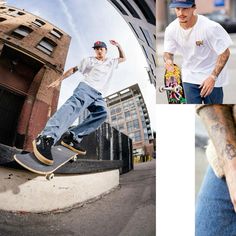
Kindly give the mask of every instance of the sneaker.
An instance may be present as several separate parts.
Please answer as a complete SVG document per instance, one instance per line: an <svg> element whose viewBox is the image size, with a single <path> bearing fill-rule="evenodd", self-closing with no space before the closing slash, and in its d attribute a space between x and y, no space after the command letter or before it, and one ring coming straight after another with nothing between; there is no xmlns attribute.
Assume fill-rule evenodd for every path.
<svg viewBox="0 0 236 236"><path fill-rule="evenodd" d="M44 136L39 135L33 142L33 151L38 160L43 163L47 165L52 165L53 163L53 159L51 151L51 147L53 146L54 140L52 137Z"/></svg>
<svg viewBox="0 0 236 236"><path fill-rule="evenodd" d="M61 142L61 146L62 145L73 151L79 153L77 154L86 155L86 150L80 147L79 143L78 141L73 139L73 136L71 132L70 134L63 137Z"/></svg>

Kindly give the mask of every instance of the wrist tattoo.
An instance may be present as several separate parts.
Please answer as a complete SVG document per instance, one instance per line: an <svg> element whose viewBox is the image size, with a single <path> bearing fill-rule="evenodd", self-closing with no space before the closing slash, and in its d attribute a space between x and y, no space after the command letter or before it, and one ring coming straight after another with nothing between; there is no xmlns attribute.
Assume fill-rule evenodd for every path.
<svg viewBox="0 0 236 236"><path fill-rule="evenodd" d="M73 68L73 72L74 74L77 70L78 72L78 66L76 66Z"/></svg>

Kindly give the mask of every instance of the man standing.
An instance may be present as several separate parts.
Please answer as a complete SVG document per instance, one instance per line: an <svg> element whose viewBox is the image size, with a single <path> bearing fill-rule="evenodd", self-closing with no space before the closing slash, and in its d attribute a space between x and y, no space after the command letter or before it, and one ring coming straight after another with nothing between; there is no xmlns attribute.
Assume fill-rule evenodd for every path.
<svg viewBox="0 0 236 236"><path fill-rule="evenodd" d="M90 112L89 116L80 124L72 129L70 129L67 136L63 137L61 144L66 147L80 154L86 154L86 151L81 148L79 144L82 140L83 137L94 131L106 120L107 114L106 104L102 96L112 76L114 69L117 68L118 64L126 60L125 55L120 45L115 40L110 40L110 43L118 48L119 54L119 58L106 58L107 48L106 43L99 41L95 42L93 47L95 51L95 57L90 57L83 59L79 65L72 68L65 72L60 78L49 85L48 87L51 88L58 86L61 82L63 80L78 71L84 75L84 79L73 92L73 94L62 106L48 121L45 127L41 133L33 142L33 150L38 160L47 165L53 165L53 158L51 152L51 147L56 143L83 111L87 108Z"/></svg>
<svg viewBox="0 0 236 236"><path fill-rule="evenodd" d="M183 84L186 97L188 104L219 104L223 103L223 91L222 87L228 83L226 63L230 55L229 47L232 43L231 38L221 25L201 15L195 15L194 13L196 9L195 0L172 0L170 4L170 8L175 8L177 19L170 23L165 32L164 45L164 56L165 66L167 70L172 70L174 62L174 54L178 51L183 56L182 73Z"/></svg>

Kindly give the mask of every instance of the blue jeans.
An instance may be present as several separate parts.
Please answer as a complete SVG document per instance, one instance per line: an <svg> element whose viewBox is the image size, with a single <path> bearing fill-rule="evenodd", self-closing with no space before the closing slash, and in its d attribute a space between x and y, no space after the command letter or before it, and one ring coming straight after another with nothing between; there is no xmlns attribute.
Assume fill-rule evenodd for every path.
<svg viewBox="0 0 236 236"><path fill-rule="evenodd" d="M61 138L62 134L66 132L76 119L84 112L86 108L91 112L87 117L82 123L75 127L70 130L74 137L78 142L81 142L83 137L93 132L106 120L107 116L107 110L106 103L102 97L102 94L82 81L74 91L73 94L61 107L48 121L44 129L40 134L51 136L54 140L54 144Z"/></svg>
<svg viewBox="0 0 236 236"><path fill-rule="evenodd" d="M198 197L196 208L195 236L236 236L236 214L234 211L233 206L231 202L229 193L227 185L225 179L220 179L216 177L212 169L209 167L206 174L200 191Z"/></svg>
<svg viewBox="0 0 236 236"><path fill-rule="evenodd" d="M201 89L198 87L201 86L197 84L193 84L184 82L183 85L186 98L187 102L187 104L203 104L201 103L208 104L222 104L223 102L223 91L222 87L215 87L210 95L206 97L201 97L200 95Z"/></svg>

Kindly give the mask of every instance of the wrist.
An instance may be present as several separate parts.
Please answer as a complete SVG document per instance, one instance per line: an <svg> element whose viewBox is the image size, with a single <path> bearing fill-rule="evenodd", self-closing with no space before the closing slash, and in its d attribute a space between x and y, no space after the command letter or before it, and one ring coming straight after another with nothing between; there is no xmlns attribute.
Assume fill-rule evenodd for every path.
<svg viewBox="0 0 236 236"><path fill-rule="evenodd" d="M212 74L211 73L210 78L212 78L216 83L217 77L217 76Z"/></svg>

